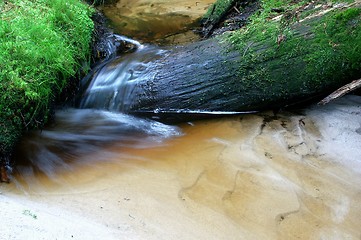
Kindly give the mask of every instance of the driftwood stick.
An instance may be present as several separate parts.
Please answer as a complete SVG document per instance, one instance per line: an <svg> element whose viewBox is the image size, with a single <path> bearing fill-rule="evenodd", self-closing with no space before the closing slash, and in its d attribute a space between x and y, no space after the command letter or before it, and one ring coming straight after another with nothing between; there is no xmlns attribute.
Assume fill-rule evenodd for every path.
<svg viewBox="0 0 361 240"><path fill-rule="evenodd" d="M356 89L361 87L361 79L359 79L352 81L352 82L341 87L329 95L318 103L320 105L324 105L330 102L331 101L341 97L350 92L356 90Z"/></svg>

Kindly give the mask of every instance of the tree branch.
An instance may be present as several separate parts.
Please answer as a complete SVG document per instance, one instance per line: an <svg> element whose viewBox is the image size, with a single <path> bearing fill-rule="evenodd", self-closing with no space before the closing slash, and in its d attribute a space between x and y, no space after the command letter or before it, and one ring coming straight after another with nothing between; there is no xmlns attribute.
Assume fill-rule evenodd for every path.
<svg viewBox="0 0 361 240"><path fill-rule="evenodd" d="M350 83L343 86L332 93L318 103L320 105L324 105L330 102L331 101L341 97L350 92L356 90L356 89L361 87L361 79L357 79L359 80L355 80Z"/></svg>

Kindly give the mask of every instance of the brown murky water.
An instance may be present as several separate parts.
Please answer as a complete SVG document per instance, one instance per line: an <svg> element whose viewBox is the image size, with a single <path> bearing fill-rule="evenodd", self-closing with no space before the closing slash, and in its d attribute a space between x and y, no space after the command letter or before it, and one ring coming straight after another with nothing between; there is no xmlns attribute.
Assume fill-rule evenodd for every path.
<svg viewBox="0 0 361 240"><path fill-rule="evenodd" d="M200 38L193 32L188 29L197 26L197 21L205 12L208 8L216 0L200 0L196 1L184 0L173 1L157 0L119 0L114 4L102 6L101 9L109 20L114 31L123 35L130 36L138 40L149 42L156 42L159 44L180 44L197 40Z"/></svg>
<svg viewBox="0 0 361 240"><path fill-rule="evenodd" d="M185 123L179 126L169 126L124 115L88 110L71 109L59 112L57 124L41 132L34 133L24 138L17 155L18 161L11 183L0 185L0 239L195 239L285 239L361 239L361 97L348 96L326 106L312 106L298 113L282 112L276 115L270 112L210 120ZM141 6L149 6L149 1L120 1L117 5L120 15L146 12ZM185 8L183 1L155 1L169 7L163 11L168 12L171 7ZM203 8L211 1L188 2L192 9L194 4Z"/></svg>

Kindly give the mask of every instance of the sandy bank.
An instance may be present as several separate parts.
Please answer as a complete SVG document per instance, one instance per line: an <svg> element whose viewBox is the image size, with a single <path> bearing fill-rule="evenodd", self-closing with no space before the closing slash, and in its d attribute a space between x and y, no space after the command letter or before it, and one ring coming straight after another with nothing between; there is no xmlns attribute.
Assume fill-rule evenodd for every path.
<svg viewBox="0 0 361 240"><path fill-rule="evenodd" d="M165 145L146 149L108 147L97 153L100 161L73 167L70 172L53 172L52 176L24 171L15 176L11 185L0 185L1 233L3 239L218 239L359 239L361 220L361 97L347 97L323 107L313 107L300 114L283 112L275 116L269 113L197 122L181 125L184 135L167 141ZM78 158L82 161L90 156L84 155Z"/></svg>

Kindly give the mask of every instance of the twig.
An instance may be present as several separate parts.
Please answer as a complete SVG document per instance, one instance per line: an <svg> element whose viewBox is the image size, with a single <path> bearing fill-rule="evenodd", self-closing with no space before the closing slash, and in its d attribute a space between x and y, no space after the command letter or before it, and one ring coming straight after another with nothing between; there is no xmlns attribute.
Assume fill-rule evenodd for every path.
<svg viewBox="0 0 361 240"><path fill-rule="evenodd" d="M233 6L234 10L239 14L241 14L241 12L235 7L237 6Z"/></svg>
<svg viewBox="0 0 361 240"><path fill-rule="evenodd" d="M244 57L249 48L253 45L254 42L250 42L247 46L245 50L244 49L243 57Z"/></svg>
<svg viewBox="0 0 361 240"><path fill-rule="evenodd" d="M318 105L324 105L335 99L339 98L352 91L356 90L356 89L361 87L361 79L357 79L359 80L355 80L350 83L343 86L332 93L318 103Z"/></svg>

